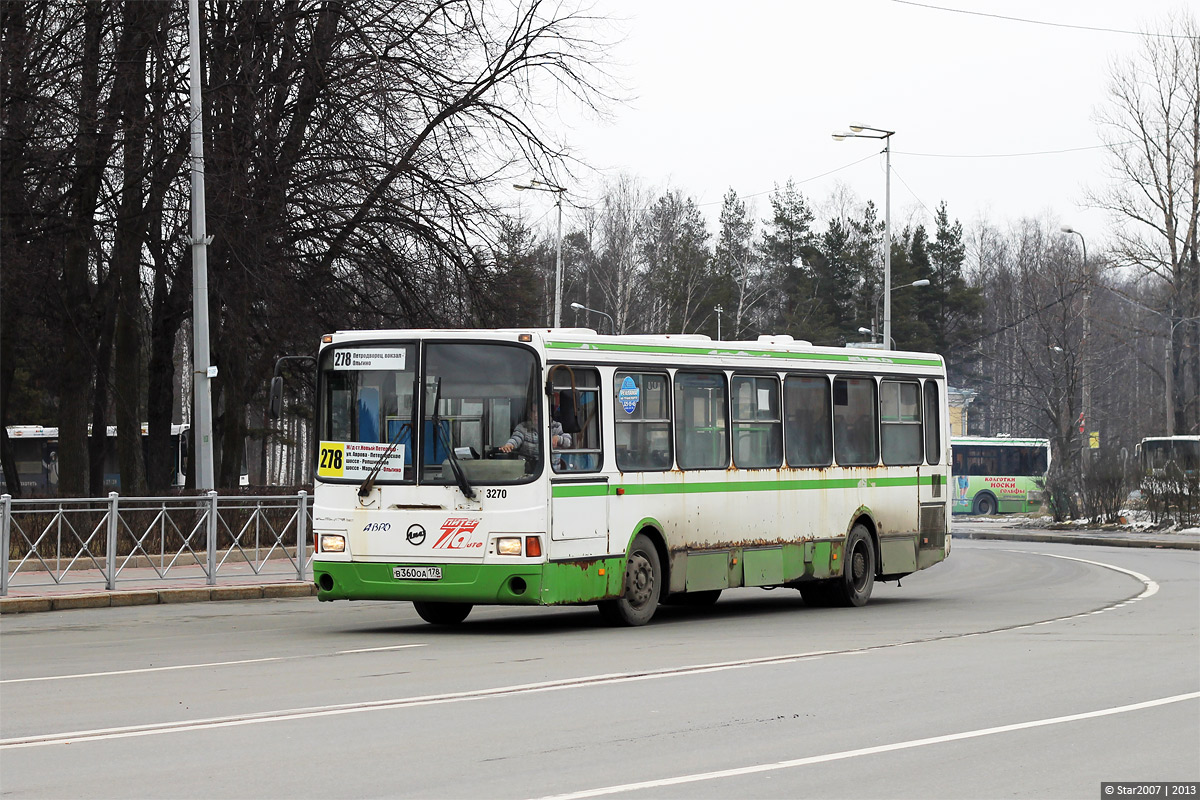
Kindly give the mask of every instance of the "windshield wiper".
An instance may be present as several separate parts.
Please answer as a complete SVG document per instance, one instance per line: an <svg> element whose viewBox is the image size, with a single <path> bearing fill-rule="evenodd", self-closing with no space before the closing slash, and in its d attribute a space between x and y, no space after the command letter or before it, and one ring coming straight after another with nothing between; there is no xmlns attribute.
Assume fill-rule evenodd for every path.
<svg viewBox="0 0 1200 800"><path fill-rule="evenodd" d="M463 472L454 449L452 441L446 441L448 460L457 483L464 496L472 500L476 499L474 490ZM434 407L432 416L435 453L440 429L440 377L435 382L435 392Z"/></svg>
<svg viewBox="0 0 1200 800"><path fill-rule="evenodd" d="M390 442L388 447L375 463L368 475L358 489L358 494L360 498L364 498L368 496L373 488L378 475L383 466L387 460L394 452L404 431L404 425L403 423L398 426L397 433Z"/></svg>

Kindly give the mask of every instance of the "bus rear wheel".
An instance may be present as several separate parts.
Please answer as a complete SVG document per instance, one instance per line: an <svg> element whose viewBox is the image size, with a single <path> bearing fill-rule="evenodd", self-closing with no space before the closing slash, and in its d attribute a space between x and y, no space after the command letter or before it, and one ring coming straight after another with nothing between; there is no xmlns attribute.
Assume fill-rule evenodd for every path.
<svg viewBox="0 0 1200 800"><path fill-rule="evenodd" d="M601 601L598 606L602 618L609 624L619 626L638 626L646 624L653 617L660 599L662 587L662 572L658 552L649 538L640 534L634 538L627 562L622 596L618 599Z"/></svg>
<svg viewBox="0 0 1200 800"><path fill-rule="evenodd" d="M860 607L866 605L872 592L876 566L875 550L869 533L863 524L855 524L847 538L844 550L843 575L829 584L832 599L836 605L851 607Z"/></svg>
<svg viewBox="0 0 1200 800"><path fill-rule="evenodd" d="M996 500L990 494L981 494L976 497L974 505L974 511L975 515L988 516L995 514L997 510Z"/></svg>
<svg viewBox="0 0 1200 800"><path fill-rule="evenodd" d="M426 622L437 625L454 625L463 622L473 608L472 604L462 603L423 601L414 601L413 605L419 616Z"/></svg>

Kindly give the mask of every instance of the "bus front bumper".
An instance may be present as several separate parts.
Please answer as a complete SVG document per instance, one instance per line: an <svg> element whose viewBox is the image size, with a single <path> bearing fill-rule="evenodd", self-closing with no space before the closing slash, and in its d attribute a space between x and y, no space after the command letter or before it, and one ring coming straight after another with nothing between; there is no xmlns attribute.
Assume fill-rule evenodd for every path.
<svg viewBox="0 0 1200 800"><path fill-rule="evenodd" d="M547 605L593 602L619 596L624 572L624 557L616 557L583 561L522 564L440 564L441 578L437 580L405 580L395 578L394 569L400 563L313 561L313 574L320 600L385 600L458 602L476 604Z"/></svg>

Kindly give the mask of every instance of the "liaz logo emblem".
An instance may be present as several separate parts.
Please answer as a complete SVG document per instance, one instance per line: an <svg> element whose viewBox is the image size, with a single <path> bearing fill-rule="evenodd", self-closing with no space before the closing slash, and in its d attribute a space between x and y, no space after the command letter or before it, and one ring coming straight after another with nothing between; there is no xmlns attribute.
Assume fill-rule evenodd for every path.
<svg viewBox="0 0 1200 800"><path fill-rule="evenodd" d="M464 518L452 518L447 520L441 525L442 534L434 544L433 549L446 549L451 550L481 548L483 543L474 540L474 532L479 524L479 520Z"/></svg>

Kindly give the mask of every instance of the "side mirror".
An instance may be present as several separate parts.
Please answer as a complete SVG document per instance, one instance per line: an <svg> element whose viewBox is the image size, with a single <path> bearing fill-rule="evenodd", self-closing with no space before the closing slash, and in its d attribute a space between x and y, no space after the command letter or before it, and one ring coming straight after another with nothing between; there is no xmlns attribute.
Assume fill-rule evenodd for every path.
<svg viewBox="0 0 1200 800"><path fill-rule="evenodd" d="M283 392L283 380L282 376L276 376L272 378L269 399L269 414L271 418L277 419L281 416L281 412Z"/></svg>

